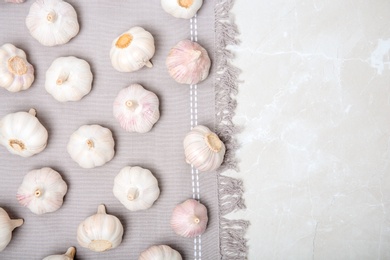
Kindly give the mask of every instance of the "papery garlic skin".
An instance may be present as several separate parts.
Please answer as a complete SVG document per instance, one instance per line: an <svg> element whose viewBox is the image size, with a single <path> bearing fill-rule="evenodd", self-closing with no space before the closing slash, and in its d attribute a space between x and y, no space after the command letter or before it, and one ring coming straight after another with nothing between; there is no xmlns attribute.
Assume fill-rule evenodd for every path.
<svg viewBox="0 0 390 260"><path fill-rule="evenodd" d="M198 125L191 130L185 137L183 143L186 160L187 164L191 164L200 171L211 171L215 170L219 168L223 161L226 149L224 144L215 133L214 133L208 128L206 126Z"/></svg>
<svg viewBox="0 0 390 260"><path fill-rule="evenodd" d="M158 120L160 116L159 107L159 99L154 93L145 89L140 84L133 84L119 92L113 104L113 114L120 124L122 128L129 132L145 133L151 130L153 126Z"/></svg>
<svg viewBox="0 0 390 260"><path fill-rule="evenodd" d="M136 166L132 167L128 166L123 168L115 178L114 181L113 193L116 198L128 209L132 211L144 210L150 208L157 199L159 197L160 191L157 180L149 170Z"/></svg>
<svg viewBox="0 0 390 260"><path fill-rule="evenodd" d="M161 4L163 9L168 13L177 18L189 19L193 17L201 7L203 3L203 0L161 0Z"/></svg>
<svg viewBox="0 0 390 260"><path fill-rule="evenodd" d="M85 60L81 59L71 56L67 57L62 57L55 59L49 68L46 73L45 89L49 93L57 100L61 102L74 101L78 101L81 99L91 91L93 77L90 66Z"/></svg>
<svg viewBox="0 0 390 260"><path fill-rule="evenodd" d="M150 68L153 66L150 60L154 55L155 51L154 39L151 33L147 31L141 27L134 27L123 33L112 42L112 46L110 52L111 63L115 69L121 72L131 72L136 71L140 69L145 66Z"/></svg>
<svg viewBox="0 0 390 260"><path fill-rule="evenodd" d="M35 116L36 112L33 108L28 112L20 112L9 114L4 117L0 120L0 144L7 148L10 153L18 155L24 157L29 157L36 154L42 152L46 148L48 137L48 133L46 129L39 121Z"/></svg>
<svg viewBox="0 0 390 260"><path fill-rule="evenodd" d="M79 25L76 12L72 5L62 0L37 0L31 5L29 13L26 19L26 25L31 35L43 45L46 46L52 46L65 44L78 34L79 30Z"/></svg>
<svg viewBox="0 0 390 260"><path fill-rule="evenodd" d="M191 238L195 237L204 233L206 229L208 220L207 209L204 205L197 201L193 199L189 199L184 202L176 206L173 211L170 223L172 228L177 235L184 237Z"/></svg>
<svg viewBox="0 0 390 260"><path fill-rule="evenodd" d="M115 153L114 147L115 143L113 138L112 133L108 128L103 127L99 125L83 125L71 135L70 139L67 146L67 150L72 159L76 162L83 168L92 168L104 165L114 157Z"/></svg>
<svg viewBox="0 0 390 260"><path fill-rule="evenodd" d="M10 219L7 213L4 209L0 207L0 252L4 250L11 240L12 238L12 232L16 227L20 227L23 223L23 219Z"/></svg>
<svg viewBox="0 0 390 260"><path fill-rule="evenodd" d="M97 214L91 216L84 220L78 227L77 234L77 238L78 242L81 246L89 249L96 252L103 252L108 250L113 249L120 245L122 241L123 231L123 227L119 219L112 215L107 214L104 205L99 205Z"/></svg>
<svg viewBox="0 0 390 260"><path fill-rule="evenodd" d="M150 247L148 249L142 252L138 259L139 260L182 260L182 258L179 252L166 245L158 245Z"/></svg>
<svg viewBox="0 0 390 260"><path fill-rule="evenodd" d="M0 46L0 86L6 89L11 92L17 92L28 89L34 81L34 68L27 60L25 52L21 49L20 49L9 43Z"/></svg>
<svg viewBox="0 0 390 260"><path fill-rule="evenodd" d="M24 177L23 181L18 190L17 197L18 203L29 209L35 214L40 215L58 210L63 205L63 198L67 192L67 185L58 172L48 167L43 168L31 171Z"/></svg>
<svg viewBox="0 0 390 260"><path fill-rule="evenodd" d="M59 255L51 255L44 258L43 260L73 260L76 252L76 249L73 247L69 247L65 254Z"/></svg>
<svg viewBox="0 0 390 260"><path fill-rule="evenodd" d="M177 82L183 84L196 84L202 81L208 77L211 64L210 59L206 50L199 44L186 39L181 41L174 46L170 51L167 57L166 61L166 65L169 73L172 78Z"/></svg>

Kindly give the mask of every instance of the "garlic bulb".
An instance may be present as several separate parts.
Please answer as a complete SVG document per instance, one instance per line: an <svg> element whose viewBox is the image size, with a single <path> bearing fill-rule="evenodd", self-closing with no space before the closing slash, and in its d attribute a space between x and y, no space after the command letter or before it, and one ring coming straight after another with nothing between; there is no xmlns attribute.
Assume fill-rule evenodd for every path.
<svg viewBox="0 0 390 260"><path fill-rule="evenodd" d="M115 153L114 146L115 145L112 133L108 128L105 128L99 125L83 125L76 131L72 134L69 141L67 146L67 150L72 159L76 162L83 168L92 168L104 165L113 158Z"/></svg>
<svg viewBox="0 0 390 260"><path fill-rule="evenodd" d="M159 100L157 96L152 92L144 89L141 85L137 84L133 84L128 87L120 91L117 96L114 102L113 107L113 112L114 116L119 122L122 128L129 132L134 132L145 133L151 130L153 126L158 120L160 116L159 109Z"/></svg>
<svg viewBox="0 0 390 260"><path fill-rule="evenodd" d="M166 245L160 245L156 246L153 246L142 252L138 260L182 260L182 258L179 252Z"/></svg>
<svg viewBox="0 0 390 260"><path fill-rule="evenodd" d="M168 13L177 18L189 19L193 17L197 12L200 8L202 6L203 0L161 0L161 4L163 9Z"/></svg>
<svg viewBox="0 0 390 260"><path fill-rule="evenodd" d="M77 234L77 238L78 242L81 246L89 249L96 252L101 252L116 248L121 243L123 234L123 227L119 219L112 215L107 214L104 205L100 205L98 208L97 214L91 216L84 220L78 227Z"/></svg>
<svg viewBox="0 0 390 260"><path fill-rule="evenodd" d="M188 164L192 164L194 167L200 171L212 171L217 169L223 162L224 156L226 149L224 144L215 133L214 133L208 128L202 125L198 125L191 130L186 136L183 142L186 160Z"/></svg>
<svg viewBox="0 0 390 260"><path fill-rule="evenodd" d="M62 206L63 202L63 198L67 192L67 185L58 172L48 167L44 167L44 168L31 171L24 177L23 181L18 190L17 195L17 199L19 203L23 206L28 208L34 213L39 215L42 214L56 211Z"/></svg>
<svg viewBox="0 0 390 260"><path fill-rule="evenodd" d="M14 3L18 3L16 4L22 3L26 2L24 1L26 0L5 0L5 2Z"/></svg>
<svg viewBox="0 0 390 260"><path fill-rule="evenodd" d="M183 84L196 84L206 79L209 74L211 63L210 59L206 50L202 46L195 42L188 40L182 40L171 49L167 57L166 61L166 65L169 73L172 78L177 82Z"/></svg>
<svg viewBox="0 0 390 260"><path fill-rule="evenodd" d="M132 211L144 210L150 208L159 196L160 192L158 185L158 181L149 170L137 166L133 167L128 166L123 168L115 178L114 182L113 193L116 198L128 209Z"/></svg>
<svg viewBox="0 0 390 260"><path fill-rule="evenodd" d="M52 95L55 99L61 102L73 101L77 101L81 99L91 91L92 82L93 76L91 71L90 66L85 60L81 59L71 56L67 57L62 57L55 59L49 68L46 73L46 80L45 85L46 91Z"/></svg>
<svg viewBox="0 0 390 260"><path fill-rule="evenodd" d="M35 154L39 153L44 150L47 144L48 134L46 129L39 121L35 116L36 112L33 108L28 112L20 112L9 114L0 120L0 143L7 148L10 153L19 155L23 157L29 157Z"/></svg>
<svg viewBox="0 0 390 260"><path fill-rule="evenodd" d="M11 240L12 236L12 232L16 227L20 227L23 223L23 219L10 219L7 213L4 209L0 207L0 252L4 250Z"/></svg>
<svg viewBox="0 0 390 260"><path fill-rule="evenodd" d="M140 27L134 27L123 33L112 42L112 46L110 52L111 63L115 69L121 72L131 72L136 71L140 69L145 66L150 68L154 65L149 61L153 56L155 52L154 38L149 32Z"/></svg>
<svg viewBox="0 0 390 260"><path fill-rule="evenodd" d="M16 92L28 89L32 84L34 80L34 68L27 60L25 52L22 50L9 43L0 46L0 86L6 89L11 92Z"/></svg>
<svg viewBox="0 0 390 260"><path fill-rule="evenodd" d="M79 26L77 18L77 14L73 6L66 2L61 0L37 0L31 5L29 13L26 19L26 25L31 35L43 45L48 46L52 46L64 44L77 35L79 31Z"/></svg>
<svg viewBox="0 0 390 260"><path fill-rule="evenodd" d="M175 233L183 237L189 237L193 238L203 233L206 229L207 223L208 221L207 210L205 206L199 202L193 199L189 199L184 202L176 206L173 211L170 224Z"/></svg>
<svg viewBox="0 0 390 260"><path fill-rule="evenodd" d="M51 255L44 258L43 260L73 260L76 252L76 249L73 247L69 247L65 254L59 255Z"/></svg>

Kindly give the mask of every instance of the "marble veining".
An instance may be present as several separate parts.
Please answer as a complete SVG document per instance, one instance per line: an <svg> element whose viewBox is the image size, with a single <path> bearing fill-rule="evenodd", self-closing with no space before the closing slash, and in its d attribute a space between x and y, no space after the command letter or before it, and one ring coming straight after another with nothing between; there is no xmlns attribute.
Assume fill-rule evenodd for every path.
<svg viewBox="0 0 390 260"><path fill-rule="evenodd" d="M302 0L288 1L274 0L245 3L237 0L233 11L240 31L241 45L231 47L235 54L234 64L242 70L237 113L234 122L245 127L238 137L242 145L237 153L240 160L240 173L229 172L226 174L244 179L247 210L234 213L231 217L248 219L252 222L247 234L249 249L249 259L390 259L390 32L390 1L329 1Z"/></svg>

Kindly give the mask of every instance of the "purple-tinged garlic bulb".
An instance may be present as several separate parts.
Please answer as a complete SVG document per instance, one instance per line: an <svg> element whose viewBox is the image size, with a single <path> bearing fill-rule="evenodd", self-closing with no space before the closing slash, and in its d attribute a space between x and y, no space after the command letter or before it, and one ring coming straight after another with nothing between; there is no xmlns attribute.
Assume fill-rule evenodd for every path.
<svg viewBox="0 0 390 260"><path fill-rule="evenodd" d="M87 218L81 223L79 224L77 232L77 238L78 242L81 246L89 249L96 252L102 252L113 249L117 247L121 244L123 235L123 227L120 221L116 216L108 214L106 212L105 206L103 205L99 205L97 213Z"/></svg>
<svg viewBox="0 0 390 260"><path fill-rule="evenodd" d="M7 213L4 209L0 207L0 252L4 250L11 240L12 238L12 232L16 227L20 227L23 223L23 219L10 219L9 215Z"/></svg>
<svg viewBox="0 0 390 260"><path fill-rule="evenodd" d="M44 168L36 170L31 171L25 176L21 185L18 190L17 195L17 199L19 203L23 206L28 208L34 213L39 215L42 214L56 211L62 206L63 202L63 198L67 192L67 185L58 172L48 167L44 167Z"/></svg>
<svg viewBox="0 0 390 260"><path fill-rule="evenodd" d="M155 245L157 246L152 246L150 247L146 250L142 252L138 259L139 260L182 260L182 258L179 252L166 245Z"/></svg>
<svg viewBox="0 0 390 260"><path fill-rule="evenodd" d="M211 63L210 59L206 50L202 46L195 42L186 39L181 41L174 46L170 51L167 57L166 61L166 65L168 69L170 76L177 82L183 84L196 84L206 79L209 74Z"/></svg>
<svg viewBox="0 0 390 260"><path fill-rule="evenodd" d="M154 38L153 38L152 34L141 27L133 27L116 38L112 43L110 53L110 57L112 65L115 69L121 72L131 72L139 70L145 66L149 68L153 67L152 62L151 64L150 59L154 56L155 52Z"/></svg>
<svg viewBox="0 0 390 260"><path fill-rule="evenodd" d="M208 128L206 126L198 125L191 130L186 136L183 142L184 150L187 163L192 165L200 171L211 171L215 170L220 167L223 161L226 149L224 144L215 133L214 133Z"/></svg>
<svg viewBox="0 0 390 260"><path fill-rule="evenodd" d="M73 260L75 255L76 251L75 247L69 247L65 254L59 255L51 255L44 258L43 260Z"/></svg>
<svg viewBox="0 0 390 260"><path fill-rule="evenodd" d="M27 60L25 52L21 49L20 49L9 43L0 46L0 86L6 89L11 92L17 92L28 89L34 81L34 68Z"/></svg>
<svg viewBox="0 0 390 260"><path fill-rule="evenodd" d="M193 17L197 12L200 8L202 6L203 0L161 0L161 4L163 9L168 13L177 18L189 19Z"/></svg>
<svg viewBox="0 0 390 260"><path fill-rule="evenodd" d="M113 105L113 114L120 124L122 128L129 132L147 133L158 120L160 116L159 109L159 99L153 92L146 90L139 84L132 84L118 93Z"/></svg>
<svg viewBox="0 0 390 260"><path fill-rule="evenodd" d="M5 2L12 3L17 3L15 4L23 3L26 1L24 0L5 0Z"/></svg>
<svg viewBox="0 0 390 260"><path fill-rule="evenodd" d="M189 199L184 202L176 206L173 211L170 224L175 233L183 237L188 237L192 238L197 236L203 234L206 229L207 224L208 220L207 209L204 205L197 201L193 199Z"/></svg>
<svg viewBox="0 0 390 260"><path fill-rule="evenodd" d="M79 30L79 25L76 12L72 5L62 0L37 0L31 5L29 13L26 19L26 25L32 37L39 41L43 46L52 46L65 44L78 34Z"/></svg>

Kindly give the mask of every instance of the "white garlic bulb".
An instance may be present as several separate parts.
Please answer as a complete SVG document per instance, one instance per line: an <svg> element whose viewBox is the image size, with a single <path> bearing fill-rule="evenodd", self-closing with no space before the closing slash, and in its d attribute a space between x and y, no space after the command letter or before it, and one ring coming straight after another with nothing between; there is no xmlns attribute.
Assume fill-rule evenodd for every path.
<svg viewBox="0 0 390 260"><path fill-rule="evenodd" d="M22 50L9 43L0 46L0 86L6 89L11 92L16 92L28 89L32 84L34 80L34 68L27 60L25 52Z"/></svg>
<svg viewBox="0 0 390 260"><path fill-rule="evenodd" d="M140 27L134 27L123 33L112 42L112 46L110 52L111 63L115 69L121 72L131 72L136 71L140 69L145 66L150 68L153 66L150 60L153 56L155 52L154 38L151 33Z"/></svg>
<svg viewBox="0 0 390 260"><path fill-rule="evenodd" d="M29 13L26 19L26 25L31 35L43 45L48 46L63 45L78 34L79 30L79 25L76 12L72 5L62 0L37 0L31 5Z"/></svg>
<svg viewBox="0 0 390 260"><path fill-rule="evenodd" d="M224 157L226 149L224 144L215 133L214 133L208 128L206 126L198 125L191 130L186 136L183 142L186 160L188 164L192 164L194 167L200 171L212 171L217 169L222 164Z"/></svg>
<svg viewBox="0 0 390 260"><path fill-rule="evenodd" d="M166 245L158 245L150 247L148 249L142 252L138 259L139 260L182 260L182 258L179 252Z"/></svg>
<svg viewBox="0 0 390 260"><path fill-rule="evenodd" d="M159 197L160 191L157 180L149 170L136 166L132 167L128 166L123 168L115 178L114 182L113 193L116 198L128 209L132 211L144 210L150 208L157 199Z"/></svg>
<svg viewBox="0 0 390 260"><path fill-rule="evenodd" d="M5 2L14 3L18 3L16 4L22 3L26 2L24 1L26 0L5 0Z"/></svg>
<svg viewBox="0 0 390 260"><path fill-rule="evenodd" d="M120 91L117 96L114 102L113 107L113 114L120 124L122 128L129 132L133 132L144 133L150 131L153 126L158 120L160 116L159 109L159 100L157 96L152 92L144 89L141 85L137 84L133 84L128 87Z"/></svg>
<svg viewBox="0 0 390 260"><path fill-rule="evenodd" d="M115 152L114 147L115 145L112 133L108 128L103 127L99 125L83 125L71 135L70 139L67 146L67 150L72 159L76 162L83 168L92 168L104 165L114 157Z"/></svg>
<svg viewBox="0 0 390 260"><path fill-rule="evenodd" d="M113 215L107 214L104 205L100 205L98 208L97 214L91 216L84 220L78 227L77 234L77 238L78 242L81 246L89 249L96 252L101 252L113 249L119 246L122 241L123 231L123 227L119 219Z"/></svg>
<svg viewBox="0 0 390 260"><path fill-rule="evenodd" d="M45 89L49 93L57 100L61 102L73 101L77 101L81 99L91 91L93 76L91 71L90 66L85 60L70 56L68 57L62 57L55 59L49 68L46 73Z"/></svg>
<svg viewBox="0 0 390 260"><path fill-rule="evenodd" d="M23 219L10 219L7 213L4 209L0 207L0 252L4 250L11 240L12 238L12 232L16 227L20 227L23 223Z"/></svg>
<svg viewBox="0 0 390 260"><path fill-rule="evenodd" d="M203 4L203 0L161 0L161 4L163 9L168 13L177 18L189 19L193 17L197 12Z"/></svg>
<svg viewBox="0 0 390 260"><path fill-rule="evenodd" d="M184 202L176 206L173 211L170 224L175 233L183 237L190 237L192 238L197 236L203 234L206 229L207 223L208 222L207 209L204 205L197 201L193 199L189 199Z"/></svg>
<svg viewBox="0 0 390 260"><path fill-rule="evenodd" d="M38 215L56 211L63 205L63 198L67 192L67 185L58 172L48 167L45 167L40 169L30 171L24 178L17 192L17 201L23 206L28 208L34 213Z"/></svg>
<svg viewBox="0 0 390 260"><path fill-rule="evenodd" d="M59 255L51 255L44 258L43 260L73 260L76 252L76 249L73 247L69 247L65 254Z"/></svg>
<svg viewBox="0 0 390 260"><path fill-rule="evenodd" d="M166 61L166 65L169 73L172 78L177 82L183 84L196 84L206 79L209 74L211 63L210 59L206 50L202 46L195 42L188 40L182 40L171 49L167 57Z"/></svg>
<svg viewBox="0 0 390 260"><path fill-rule="evenodd" d="M47 144L48 134L46 129L39 121L35 116L36 112L33 108L28 112L20 112L9 114L0 120L0 143L7 148L10 153L14 154L19 155L23 157L29 157L35 154L39 153L44 150Z"/></svg>

